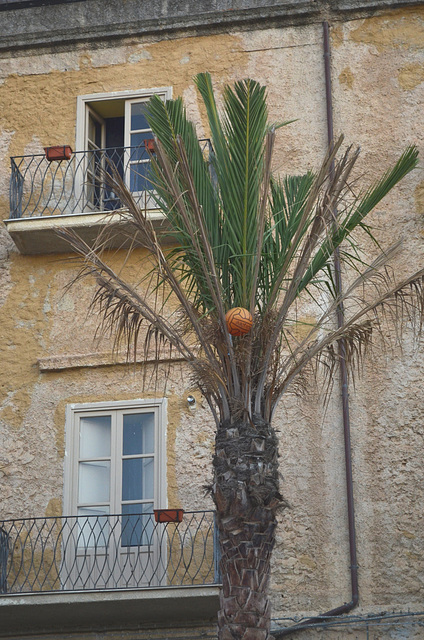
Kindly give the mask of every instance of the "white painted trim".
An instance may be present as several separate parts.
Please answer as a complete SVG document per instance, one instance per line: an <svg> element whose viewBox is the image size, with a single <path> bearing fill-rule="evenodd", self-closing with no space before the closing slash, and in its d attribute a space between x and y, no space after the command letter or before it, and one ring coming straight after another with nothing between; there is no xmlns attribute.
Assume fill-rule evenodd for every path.
<svg viewBox="0 0 424 640"><path fill-rule="evenodd" d="M74 440L72 424L73 420L72 405L67 405L65 413L65 442L64 465L63 496L63 515L66 516L70 515L71 509L71 499L72 473L73 447Z"/></svg>
<svg viewBox="0 0 424 640"><path fill-rule="evenodd" d="M87 105L84 109L84 120L82 124L83 142L85 150L88 150L88 143L87 145L89 126L89 120L90 116L101 125L101 143L99 148L105 148L105 122L103 118ZM75 173L75 190L79 197L83 194L84 181L88 175L87 167L89 160L88 156L84 156L84 160L78 167ZM89 205L88 198L87 199L87 205Z"/></svg>
<svg viewBox="0 0 424 640"><path fill-rule="evenodd" d="M166 398L156 398L152 399L140 399L116 401L103 401L91 403L74 403L67 405L71 410L76 412L78 411L83 412L93 410L93 411L100 410L116 410L130 408L138 408L136 407L144 408L146 407L166 404Z"/></svg>
<svg viewBox="0 0 424 640"><path fill-rule="evenodd" d="M101 125L101 142L100 147L96 147L101 149L105 147L105 122L104 118L99 115L94 109L87 105L85 112L84 135L84 139L86 140L88 139L89 123L89 119L90 115L95 120ZM92 141L93 145L96 146L95 141Z"/></svg>
<svg viewBox="0 0 424 640"><path fill-rule="evenodd" d="M157 87L133 90L132 89L112 92L106 92L81 95L77 97L85 101L96 101L114 99L129 99L149 96L155 94L163 94L166 100L172 98L172 86L167 86L163 87Z"/></svg>

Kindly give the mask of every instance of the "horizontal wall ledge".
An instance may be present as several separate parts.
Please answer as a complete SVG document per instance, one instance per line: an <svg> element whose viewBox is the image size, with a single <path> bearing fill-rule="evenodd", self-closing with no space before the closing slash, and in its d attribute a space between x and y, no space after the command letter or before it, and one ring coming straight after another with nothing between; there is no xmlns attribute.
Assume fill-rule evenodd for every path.
<svg viewBox="0 0 424 640"><path fill-rule="evenodd" d="M141 353L141 349L135 360L121 353L117 354L112 354L111 352L103 353L82 354L54 356L43 358L37 360L39 371L43 373L48 373L83 368L92 368L121 365L125 365L130 366L134 364L155 363L174 361L182 361L181 356L174 350L165 357L164 353L161 357L157 358L153 350L145 357Z"/></svg>
<svg viewBox="0 0 424 640"><path fill-rule="evenodd" d="M418 0L321 0L246 0L241 3L236 0L190 0L170 3L166 0L155 2L147 0L87 0L85 2L45 3L41 6L11 4L9 9L7 4L2 4L2 38L0 44L0 51L57 46L61 48L80 42L97 42L113 39L139 38L145 35L161 35L171 38L173 34L193 32L200 35L209 31L215 33L234 28L267 28L271 26L301 24L326 20L340 20L371 15L377 11L423 4Z"/></svg>
<svg viewBox="0 0 424 640"><path fill-rule="evenodd" d="M176 587L140 590L127 590L79 592L55 592L32 594L12 594L0 596L0 638L21 638L23 634L93 631L122 631L128 629L135 629L151 625L156 627L179 626L186 626L209 623L215 620L219 606L219 585L210 586Z"/></svg>

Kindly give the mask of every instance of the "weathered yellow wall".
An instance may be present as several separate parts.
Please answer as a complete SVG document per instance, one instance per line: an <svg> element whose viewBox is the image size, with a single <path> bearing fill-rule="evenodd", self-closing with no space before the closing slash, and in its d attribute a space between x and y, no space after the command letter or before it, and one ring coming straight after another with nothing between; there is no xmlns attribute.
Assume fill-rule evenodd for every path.
<svg viewBox="0 0 424 640"><path fill-rule="evenodd" d="M8 217L7 187L9 156L42 152L42 146L75 142L76 96L83 94L172 86L174 96L182 94L203 138L205 114L194 87L193 75L209 69L218 87L249 75L268 85L271 120L299 119L279 132L275 160L278 170L296 172L315 166L326 150L325 99L321 25L295 28L273 29L162 41L146 40L138 44L28 55L3 60L0 88L0 217ZM94 344L95 318L85 318L93 287L88 281L65 291L77 268L63 256L20 256L3 229L0 247L0 292L2 339L2 363L0 375L0 476L3 517L60 514L62 497L65 408L68 403L162 396L162 389L141 389L140 366L78 367L56 372L39 372L37 359L105 352L111 348L108 338ZM352 431L362 607L420 607L423 587L422 465L423 359L413 351L409 335L403 354L397 349L381 357L378 347L364 369L364 378L352 393ZM350 600L340 403L334 398L324 412L314 393L302 401L289 398L281 407L275 422L280 435L283 491L291 506L281 516L273 573L273 601L275 616L287 611L308 612L330 608ZM331 33L335 131L345 134L347 143L361 144L363 152L359 172L374 178L397 157L408 142L417 143L424 157L422 118L424 98L424 11L422 7L334 25ZM200 397L193 412L187 408L186 395L193 391L186 373L174 367L165 392L169 399L167 452L169 503L189 509L211 508L202 488L210 477L213 442L213 422ZM424 178L422 168L407 178L373 215L371 221L386 246L402 236L405 244L394 265L404 274L423 263ZM370 256L375 249L366 241Z"/></svg>

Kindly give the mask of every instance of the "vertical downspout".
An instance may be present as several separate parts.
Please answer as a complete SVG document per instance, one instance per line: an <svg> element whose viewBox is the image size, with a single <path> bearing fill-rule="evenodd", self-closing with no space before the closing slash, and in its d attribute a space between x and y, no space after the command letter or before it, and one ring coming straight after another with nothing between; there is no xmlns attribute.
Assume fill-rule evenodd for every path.
<svg viewBox="0 0 424 640"><path fill-rule="evenodd" d="M358 579L358 571L356 547L355 517L354 508L351 442L349 404L348 379L346 361L346 347L345 342L342 338L339 342L340 374L343 417L346 487L347 499L350 559L351 589L352 601L337 609L343 609L340 613L348 612L357 605L359 600ZM324 55L325 73L328 141L329 146L333 145L333 116L330 58L331 54L330 50L329 27L328 22L323 22ZM334 263L336 292L339 296L343 291L342 284L340 256L339 247L334 250ZM337 307L337 324L339 329L344 323L344 305L341 301ZM334 161L330 171L334 172Z"/></svg>
<svg viewBox="0 0 424 640"><path fill-rule="evenodd" d="M326 618L346 613L356 607L359 601L358 576L353 488L352 462L350 428L349 399L345 344L344 340L340 340L338 344L339 349L341 393L342 402L344 441L346 486L348 521L350 566L351 594L351 601L322 614L317 618L310 618L299 624L273 633L274 637L278 639L307 627L308 625L321 622ZM333 116L330 53L329 24L325 21L323 25L323 36L325 75L326 99L327 124L328 146L333 145ZM336 290L338 296L342 291L342 285L340 255L338 248L334 252L334 266ZM342 301L337 308L337 327L343 326L344 318L344 307ZM334 173L334 161L330 170Z"/></svg>

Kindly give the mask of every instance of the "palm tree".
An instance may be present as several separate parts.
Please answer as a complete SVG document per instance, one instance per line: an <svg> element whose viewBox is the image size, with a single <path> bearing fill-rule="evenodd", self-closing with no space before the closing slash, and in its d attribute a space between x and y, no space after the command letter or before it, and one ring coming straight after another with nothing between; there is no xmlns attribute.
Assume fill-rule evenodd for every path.
<svg viewBox="0 0 424 640"><path fill-rule="evenodd" d="M205 397L217 425L211 492L215 504L220 537L222 585L218 623L220 640L267 640L270 632L270 604L268 594L270 560L275 538L276 514L283 501L279 486L277 437L271 423L279 399L316 363L324 363L330 376L339 359L337 345L343 340L345 361L352 363L370 340L379 312L402 311L409 317L411 308L423 311L423 269L401 282L393 282L385 268L396 246L378 256L370 265L365 263L353 231L360 229L370 234L364 219L381 200L417 163L417 150L410 146L378 182L355 196L349 180L359 152L349 148L341 154L342 138L330 149L318 171L282 178L272 176L271 163L277 126L268 124L265 87L250 79L224 89L222 116L218 112L210 76L201 73L195 80L207 111L213 151L207 158L180 99L165 102L154 96L148 104L148 119L154 135L155 151L151 158L152 195L163 212L165 221L162 232L155 231L147 212L138 207L116 170L107 169L133 227L132 248L140 247L147 251L154 265L148 281L134 288L111 269L103 252L89 247L75 235L67 237L84 260L79 277L93 275L98 283L92 304L101 311L102 327L114 330L117 341L124 339L128 347L146 330L145 349L155 340L157 351L168 346L177 351L190 367L193 382ZM254 326L245 336L231 336L226 325L226 313L235 306L249 310ZM350 272L347 290L341 293L335 288L332 255L338 247L346 270ZM317 320L303 328L301 340L296 338L297 315L303 304L314 304ZM342 303L350 309L340 328L335 326L334 312ZM173 248L166 251L161 243L161 233L173 240Z"/></svg>

